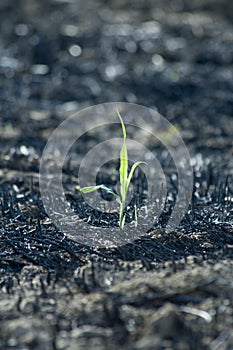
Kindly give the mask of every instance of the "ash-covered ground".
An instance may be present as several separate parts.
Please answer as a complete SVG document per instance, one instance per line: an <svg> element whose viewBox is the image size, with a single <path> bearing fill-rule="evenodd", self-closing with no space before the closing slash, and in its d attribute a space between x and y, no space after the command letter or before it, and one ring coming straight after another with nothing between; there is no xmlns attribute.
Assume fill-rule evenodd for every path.
<svg viewBox="0 0 233 350"><path fill-rule="evenodd" d="M233 349L233 278L233 146L232 142L233 126L233 6L231 1L209 0L132 1L118 0L107 1L43 0L8 1L2 0L0 4L0 240L0 349L30 349L45 350L124 349L128 350L197 349L224 350ZM177 127L190 153L194 174L193 196L187 214L174 232L166 233L164 227L174 205L177 185L175 175L168 152L158 146L157 157L167 177L169 190L165 210L151 232L126 245L107 249L88 246L65 237L52 223L44 210L39 191L39 169L41 154L52 131L69 115L85 107L100 103L117 101L135 103L156 109ZM74 188L78 181L78 166L82 155L73 148L71 160L64 169L64 185L67 197L75 209L78 198ZM91 137L81 139L83 153L93 141Z"/></svg>

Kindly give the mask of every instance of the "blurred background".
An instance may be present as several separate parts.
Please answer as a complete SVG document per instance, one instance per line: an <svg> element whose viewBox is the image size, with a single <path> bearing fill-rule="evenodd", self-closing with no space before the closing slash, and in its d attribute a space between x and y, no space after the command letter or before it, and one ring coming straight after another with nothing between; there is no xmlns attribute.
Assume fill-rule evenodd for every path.
<svg viewBox="0 0 233 350"><path fill-rule="evenodd" d="M119 0L104 1L52 0L13 0L9 1L1 0L0 7L0 148L2 153L13 152L34 152L40 154L51 131L68 115L86 106L111 101L126 101L141 104L156 109L178 127L190 151L195 154L200 152L209 157L218 155L228 164L232 154L233 52L233 2L229 0L135 0L131 1Z"/></svg>
<svg viewBox="0 0 233 350"><path fill-rule="evenodd" d="M0 348L9 349L123 349L232 349L232 315L233 196L233 0L0 0L0 288L2 292L0 299ZM156 229L151 239L145 236L131 244L107 250L94 250L69 240L57 229L46 215L40 197L38 174L41 154L48 138L57 126L70 114L95 104L115 101L137 103L157 110L178 128L190 153L194 174L194 182L192 202L178 230L168 233ZM67 198L81 218L93 219L94 224L103 218L98 212L87 209L75 191L77 166L68 161L63 168L63 182ZM177 196L177 177L174 169L169 170L170 162L168 151L162 147L157 158L167 178L168 189L165 208L157 227L163 227L172 212ZM93 141L84 135L81 149L84 153L86 144ZM100 141L94 132L95 142ZM52 157L51 161L57 162L57 158Z"/></svg>

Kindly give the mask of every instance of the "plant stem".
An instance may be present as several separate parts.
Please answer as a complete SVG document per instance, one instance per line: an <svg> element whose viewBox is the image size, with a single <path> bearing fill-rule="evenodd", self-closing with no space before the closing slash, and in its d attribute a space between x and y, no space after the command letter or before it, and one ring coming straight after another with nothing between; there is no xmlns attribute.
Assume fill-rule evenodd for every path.
<svg viewBox="0 0 233 350"><path fill-rule="evenodd" d="M125 201L122 201L120 204L120 208L119 219L119 223L122 230L124 228L125 218L124 212L125 206Z"/></svg>

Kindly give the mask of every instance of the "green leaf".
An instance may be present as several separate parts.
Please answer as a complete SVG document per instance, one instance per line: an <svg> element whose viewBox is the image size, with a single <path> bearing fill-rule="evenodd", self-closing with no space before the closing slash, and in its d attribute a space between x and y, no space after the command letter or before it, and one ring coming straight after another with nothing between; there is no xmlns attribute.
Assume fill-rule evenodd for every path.
<svg viewBox="0 0 233 350"><path fill-rule="evenodd" d="M121 192L122 202L124 203L126 199L127 191L127 187L128 167L128 155L126 143L126 136L127 138L126 129L123 120L117 107L117 114L120 120L122 129L123 137L124 140L123 143L122 147L120 151L120 176Z"/></svg>
<svg viewBox="0 0 233 350"><path fill-rule="evenodd" d="M117 110L117 114L120 120L122 128L122 130L124 141L126 141L127 133L126 135L126 130L123 120L119 111L117 107L116 112Z"/></svg>
<svg viewBox="0 0 233 350"><path fill-rule="evenodd" d="M98 190L101 189L113 195L115 199L118 203L121 203L120 197L111 189L106 186L102 184L101 185L91 186L81 188L80 186L76 186L76 190L82 191L80 192L87 194L85 193L90 193Z"/></svg>
<svg viewBox="0 0 233 350"><path fill-rule="evenodd" d="M134 214L135 228L137 227L138 223L138 209L136 205L134 205Z"/></svg>
<svg viewBox="0 0 233 350"><path fill-rule="evenodd" d="M137 167L141 164L146 164L146 163L142 161L138 161L134 163L130 171L129 175L127 179L127 189L125 190L128 190L128 187L131 181L133 175Z"/></svg>
<svg viewBox="0 0 233 350"><path fill-rule="evenodd" d="M80 186L76 186L76 189L84 193L90 193L100 189L100 187L101 189L103 185L99 185L95 186L90 186L81 188Z"/></svg>
<svg viewBox="0 0 233 350"><path fill-rule="evenodd" d="M124 143L120 152L120 176L121 192L122 200L123 202L126 198L127 190L127 186L128 168L128 159L127 148L125 142Z"/></svg>
<svg viewBox="0 0 233 350"><path fill-rule="evenodd" d="M112 194L117 202L120 203L121 203L121 199L120 199L119 195L118 195L111 189L104 185L101 185L101 189L107 192L108 193Z"/></svg>

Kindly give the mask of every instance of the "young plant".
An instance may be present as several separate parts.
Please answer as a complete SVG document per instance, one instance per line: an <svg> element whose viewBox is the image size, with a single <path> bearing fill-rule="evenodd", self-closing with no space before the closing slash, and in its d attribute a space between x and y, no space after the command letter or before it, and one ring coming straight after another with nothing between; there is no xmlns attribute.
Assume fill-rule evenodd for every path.
<svg viewBox="0 0 233 350"><path fill-rule="evenodd" d="M79 185L75 188L83 193L90 193L97 190L101 189L108 193L113 194L114 198L120 205L119 212L119 225L123 230L125 223L126 216L125 209L127 197L129 186L136 168L141 164L146 164L145 162L139 161L135 162L131 168L130 173L128 170L129 167L127 146L126 143L127 135L125 126L119 110L117 108L117 114L119 118L121 124L123 137L123 144L120 151L120 167L119 171L120 181L120 195L116 194L113 190L102 184L101 185L91 186L81 188ZM137 225L137 209L135 206L135 228Z"/></svg>

